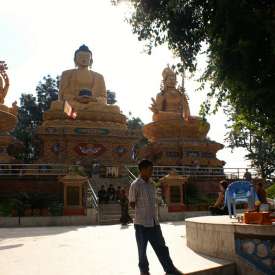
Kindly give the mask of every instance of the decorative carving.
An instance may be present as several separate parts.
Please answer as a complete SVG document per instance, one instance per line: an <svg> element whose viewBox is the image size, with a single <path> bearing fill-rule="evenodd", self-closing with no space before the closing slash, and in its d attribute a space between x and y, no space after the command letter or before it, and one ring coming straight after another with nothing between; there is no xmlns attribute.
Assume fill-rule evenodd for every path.
<svg viewBox="0 0 275 275"><path fill-rule="evenodd" d="M51 146L53 147L51 148L53 153L55 153L57 155L61 153L64 149L63 149L61 144L59 143L55 143Z"/></svg>
<svg viewBox="0 0 275 275"><path fill-rule="evenodd" d="M275 237L273 236L254 235L235 233L235 241L236 253L250 264L265 274L275 274Z"/></svg>
<svg viewBox="0 0 275 275"><path fill-rule="evenodd" d="M115 147L113 151L120 156L124 155L127 151L127 148L126 148L122 146L118 146L116 147Z"/></svg>
<svg viewBox="0 0 275 275"><path fill-rule="evenodd" d="M47 129L46 127L46 132L52 134L57 132L59 130L56 128L52 127L48 127Z"/></svg>
<svg viewBox="0 0 275 275"><path fill-rule="evenodd" d="M76 152L80 155L89 155L98 156L103 153L106 149L102 144L96 144L80 143L82 144L78 144L75 148Z"/></svg>

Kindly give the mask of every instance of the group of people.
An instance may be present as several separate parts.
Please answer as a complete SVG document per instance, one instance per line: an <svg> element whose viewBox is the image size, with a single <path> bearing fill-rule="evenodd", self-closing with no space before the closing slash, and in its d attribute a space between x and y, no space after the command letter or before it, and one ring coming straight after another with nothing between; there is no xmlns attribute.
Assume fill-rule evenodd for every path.
<svg viewBox="0 0 275 275"><path fill-rule="evenodd" d="M128 204L129 206L129 201L125 190L119 186L118 186L116 190L111 183L109 186L106 191L104 184L103 186L102 184L100 191L99 189L98 194L99 203L102 204L110 202L116 202L120 203L121 209L121 216L120 221L122 225L126 225L131 222L132 222L132 219L129 214L129 209Z"/></svg>
<svg viewBox="0 0 275 275"><path fill-rule="evenodd" d="M106 190L104 185L102 185L100 190L98 192L98 196L99 202L100 204L105 203L107 203L111 201L115 202L116 201L120 201L121 198L124 194L125 196L125 190L119 186L118 186L116 190L111 183L107 189Z"/></svg>
<svg viewBox="0 0 275 275"><path fill-rule="evenodd" d="M217 199L214 205L210 206L209 209L212 215L227 215L228 213L228 209L226 205L225 204L225 194L227 187L229 184L226 180L222 180L221 182L220 180L219 187L220 191ZM256 182L255 185L255 189L258 199L259 200L261 204L267 204L267 199L266 192L263 186L263 182ZM250 172L246 169L246 173L244 175L244 179L247 180L251 181L252 179Z"/></svg>

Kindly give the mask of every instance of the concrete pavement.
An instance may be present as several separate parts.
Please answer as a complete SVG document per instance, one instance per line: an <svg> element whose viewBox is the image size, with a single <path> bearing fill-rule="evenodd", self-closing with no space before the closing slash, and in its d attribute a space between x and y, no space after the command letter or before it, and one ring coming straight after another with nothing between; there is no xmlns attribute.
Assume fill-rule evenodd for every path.
<svg viewBox="0 0 275 275"><path fill-rule="evenodd" d="M139 275L137 249L136 245L133 224L126 228L119 225L112 225L110 226L98 226L76 227L72 226L66 227L14 228L0 228L0 275L93 275ZM185 242L185 226L183 222L174 222L162 224L162 231L172 258L176 266L186 273L193 272L200 269L217 267L226 262L221 260L210 260L206 257L201 257L186 247ZM150 264L150 270L152 275L159 275L164 273L160 264L150 245L148 247L148 257Z"/></svg>

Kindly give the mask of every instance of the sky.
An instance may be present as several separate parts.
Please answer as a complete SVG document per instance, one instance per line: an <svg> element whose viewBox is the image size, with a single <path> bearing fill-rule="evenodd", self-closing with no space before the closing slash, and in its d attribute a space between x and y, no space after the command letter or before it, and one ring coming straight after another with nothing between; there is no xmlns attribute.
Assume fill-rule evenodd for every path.
<svg viewBox="0 0 275 275"><path fill-rule="evenodd" d="M126 116L131 112L133 116L141 118L145 124L152 121L152 113L148 108L151 103L151 98L156 96L159 91L162 71L168 64L172 65L178 62L165 45L154 49L152 55L147 55L144 50L145 42L140 42L132 32L131 27L124 19L130 14L131 9L128 4L124 3L118 6L113 6L110 0L21 0L0 0L0 60L5 60L9 66L8 73L10 80L10 89L5 101L6 105L10 106L13 101L18 101L22 93L35 93L35 87L42 78L48 74L54 77L63 71L74 67L73 56L75 51L80 45L85 44L92 50L94 63L92 69L104 75L107 89L116 92L117 104ZM202 92L195 91L199 85L196 80L203 70L207 58L203 55L198 55L198 70L192 78L187 74L185 85L189 99L189 103L192 115L198 115L200 105L206 97L207 89ZM224 140L226 132L225 124L228 120L221 109L216 115L209 116L207 119L211 126L208 136L213 140L225 144ZM219 159L226 161L226 167L249 167L249 162L244 159L245 151L239 148L233 152L228 147L217 153Z"/></svg>

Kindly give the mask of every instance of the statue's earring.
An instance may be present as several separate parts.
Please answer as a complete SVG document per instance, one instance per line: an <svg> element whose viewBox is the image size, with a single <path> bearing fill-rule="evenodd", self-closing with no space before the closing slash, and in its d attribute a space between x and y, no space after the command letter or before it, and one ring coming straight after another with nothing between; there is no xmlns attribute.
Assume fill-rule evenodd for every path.
<svg viewBox="0 0 275 275"><path fill-rule="evenodd" d="M93 67L92 66L93 61L92 57L90 61L89 68Z"/></svg>

